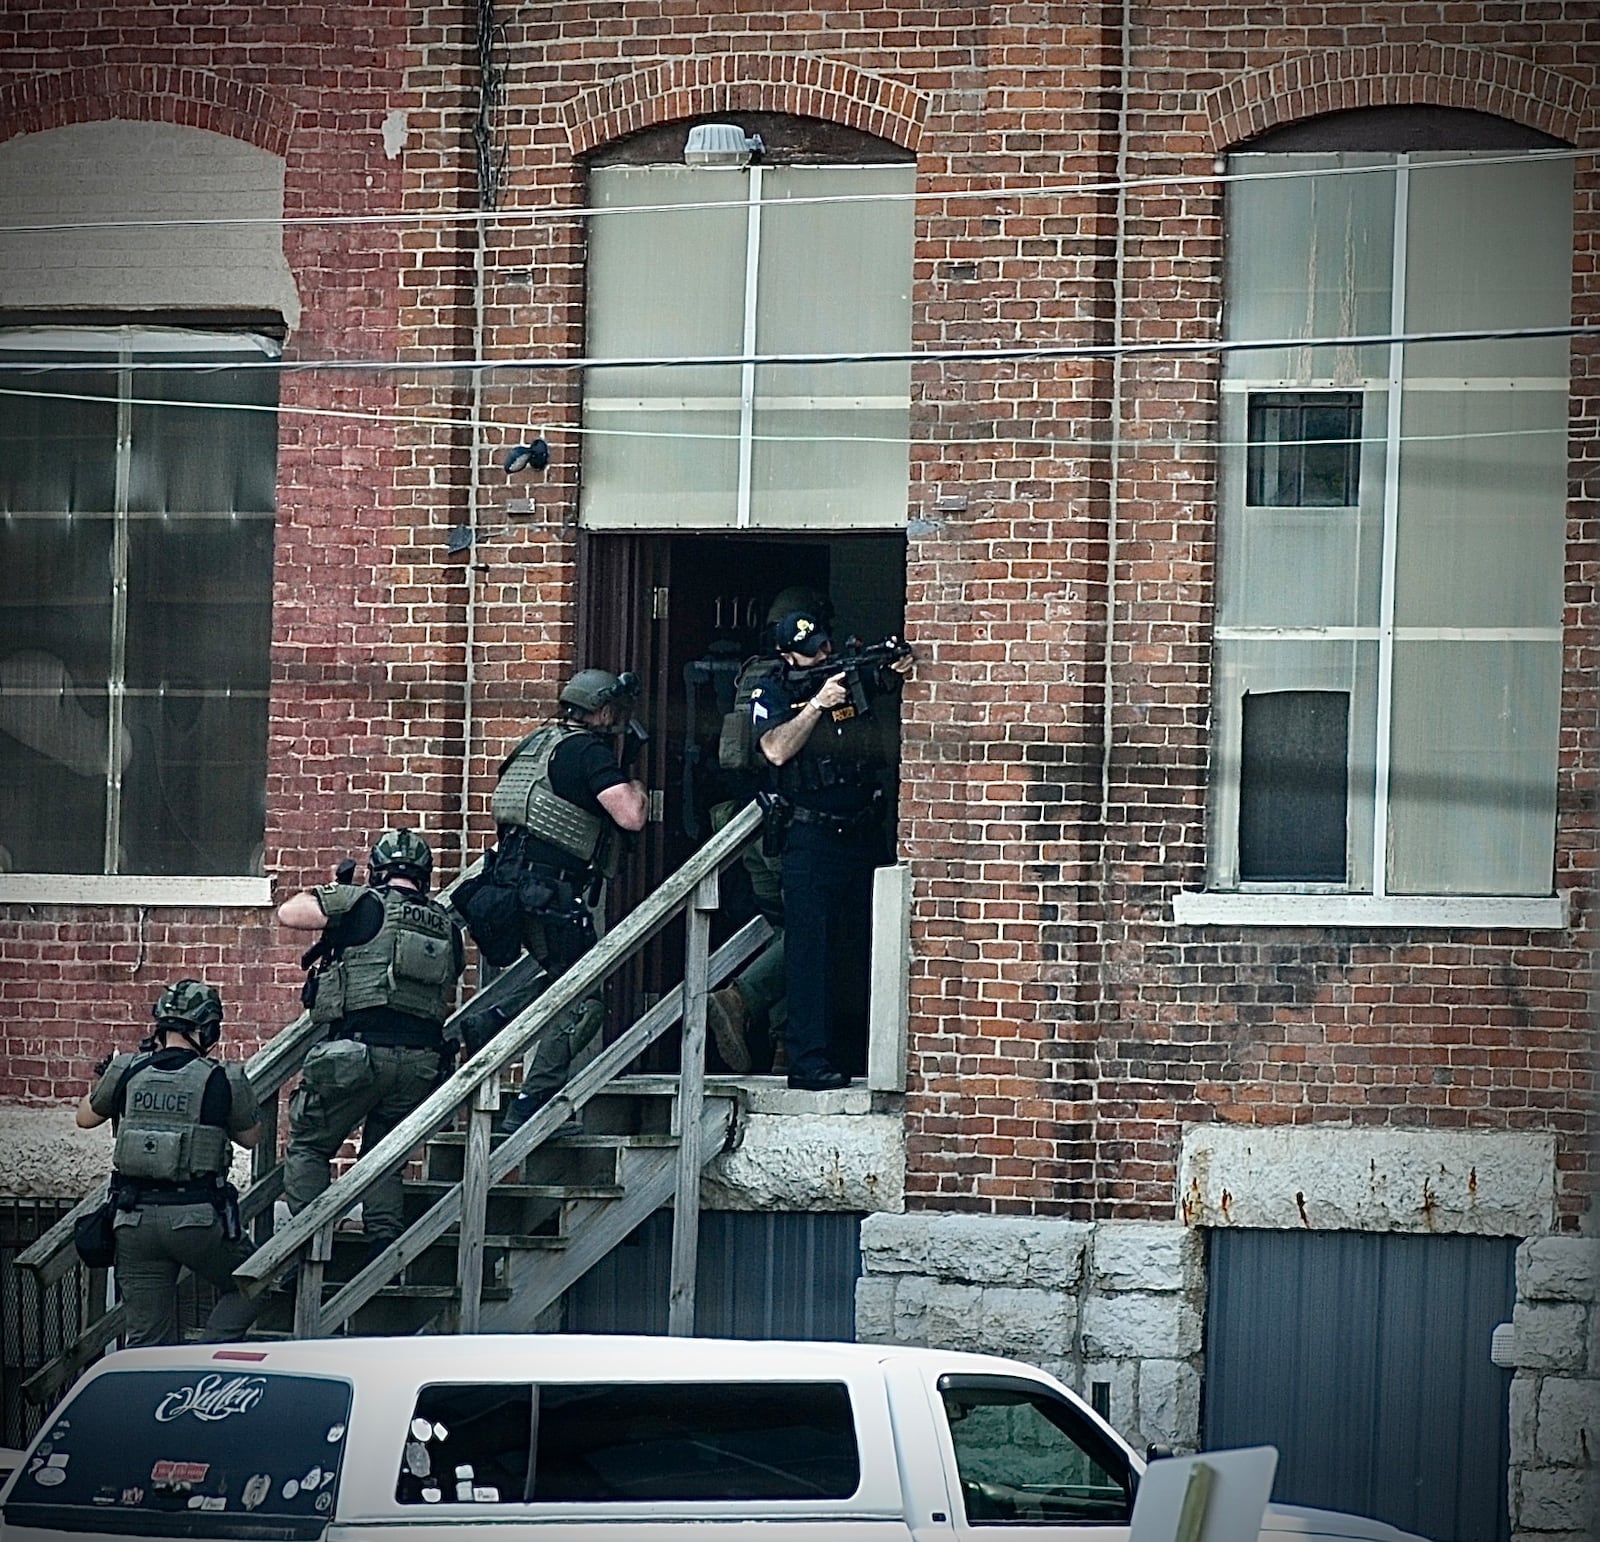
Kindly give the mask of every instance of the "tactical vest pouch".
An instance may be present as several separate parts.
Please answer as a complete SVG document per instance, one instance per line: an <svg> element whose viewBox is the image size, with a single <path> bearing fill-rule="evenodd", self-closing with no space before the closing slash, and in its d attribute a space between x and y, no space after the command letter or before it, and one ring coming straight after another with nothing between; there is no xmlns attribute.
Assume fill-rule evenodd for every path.
<svg viewBox="0 0 1600 1542"><path fill-rule="evenodd" d="M307 1054L302 1066L302 1077L305 1084L316 1091L338 1094L350 1091L371 1078L371 1063L367 1044L355 1039L335 1039L316 1046Z"/></svg>
<svg viewBox="0 0 1600 1542"><path fill-rule="evenodd" d="M108 1268L115 1262L114 1226L116 1215L115 1201L108 1197L102 1204L77 1219L73 1225L73 1239L74 1247L83 1263L90 1268Z"/></svg>
<svg viewBox="0 0 1600 1542"><path fill-rule="evenodd" d="M753 727L748 710L734 710L724 715L718 746L718 759L720 768L730 771L750 770L753 745Z"/></svg>
<svg viewBox="0 0 1600 1542"><path fill-rule="evenodd" d="M316 1024L329 1024L344 1016L345 984L343 972L335 966L310 976L307 983L315 986L309 1008L312 1022Z"/></svg>
<svg viewBox="0 0 1600 1542"><path fill-rule="evenodd" d="M119 1175L136 1180L159 1182L177 1182L190 1176L186 1161L186 1137L189 1132L177 1129L133 1129L125 1121L115 1144L114 1165Z"/></svg>
<svg viewBox="0 0 1600 1542"><path fill-rule="evenodd" d="M391 983L397 985L404 979L430 985L443 984L453 980L455 975L453 950L448 940L430 937L418 932L404 930L397 934L390 971Z"/></svg>

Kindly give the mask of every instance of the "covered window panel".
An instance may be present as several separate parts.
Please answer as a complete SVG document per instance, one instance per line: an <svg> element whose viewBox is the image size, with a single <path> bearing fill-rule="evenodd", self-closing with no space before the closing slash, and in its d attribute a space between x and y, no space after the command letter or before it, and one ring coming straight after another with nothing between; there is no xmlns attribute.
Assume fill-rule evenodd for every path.
<svg viewBox="0 0 1600 1542"><path fill-rule="evenodd" d="M1241 757L1239 807L1239 867L1242 880L1343 882L1347 872L1348 732L1350 696L1344 691L1284 691L1246 695L1242 701Z"/></svg>
<svg viewBox="0 0 1600 1542"><path fill-rule="evenodd" d="M0 429L0 540L0 871L238 876L259 871L263 823L276 464L276 375L228 366L260 361L272 346L244 336L129 329L0 333L0 358L45 364L93 359L104 368L8 377L27 406ZM141 368L144 364L187 360L213 367L198 372Z"/></svg>
<svg viewBox="0 0 1600 1542"><path fill-rule="evenodd" d="M910 347L911 201L872 195L910 193L915 169L909 165L760 166L739 173L672 166L603 166L591 171L591 204L611 212L590 221L588 279L589 355L597 359L644 357L654 359L836 352L904 352ZM591 369L585 379L582 520L587 528L898 528L906 518L910 366L902 361L829 364L660 366Z"/></svg>

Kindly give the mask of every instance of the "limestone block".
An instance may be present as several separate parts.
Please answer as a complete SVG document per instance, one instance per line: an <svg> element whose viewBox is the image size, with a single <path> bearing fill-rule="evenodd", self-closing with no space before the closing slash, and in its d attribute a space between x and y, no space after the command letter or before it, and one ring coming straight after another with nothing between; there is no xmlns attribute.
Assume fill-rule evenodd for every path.
<svg viewBox="0 0 1600 1542"><path fill-rule="evenodd" d="M1193 1448L1199 1445L1201 1376L1195 1366L1183 1361L1162 1359L1141 1361L1138 1372L1138 1425L1142 1443L1156 1441L1176 1447Z"/></svg>
<svg viewBox="0 0 1600 1542"><path fill-rule="evenodd" d="M1095 1229L1091 1224L1067 1221L1044 1221L1029 1236L1026 1282L1044 1289L1075 1290L1082 1280L1089 1241Z"/></svg>
<svg viewBox="0 0 1600 1542"><path fill-rule="evenodd" d="M1600 1380L1547 1375L1543 1378L1538 1400L1537 1453L1544 1461L1557 1465L1585 1466L1600 1456Z"/></svg>
<svg viewBox="0 0 1600 1542"><path fill-rule="evenodd" d="M965 1350L983 1351L984 1347L980 1340L981 1289L977 1286L938 1281L916 1276L906 1276L897 1281L894 1306L894 1341Z"/></svg>
<svg viewBox="0 0 1600 1542"><path fill-rule="evenodd" d="M1537 1375L1524 1371L1519 1371L1513 1375L1509 1397L1509 1461L1512 1466L1526 1466L1536 1461L1538 1401L1540 1379Z"/></svg>
<svg viewBox="0 0 1600 1542"><path fill-rule="evenodd" d="M1062 1293L1023 1288L989 1287L982 1290L978 1343L987 1352L1013 1357L1036 1364L1045 1359L1059 1359L1073 1353L1077 1328L1077 1304L1075 1298Z"/></svg>
<svg viewBox="0 0 1600 1542"><path fill-rule="evenodd" d="M1493 1131L1433 1131L1308 1127L1270 1128L1209 1124L1190 1128L1184 1135L1179 1176L1180 1213L1187 1225L1465 1233L1481 1235L1541 1235L1549 1231L1554 1216L1555 1144L1552 1135Z"/></svg>
<svg viewBox="0 0 1600 1542"><path fill-rule="evenodd" d="M1085 1357L1186 1358L1201 1351L1202 1316L1191 1302L1180 1296L1128 1292L1109 1296L1090 1296L1082 1308L1082 1343Z"/></svg>
<svg viewBox="0 0 1600 1542"><path fill-rule="evenodd" d="M701 1188L707 1206L728 1210L851 1211L897 1211L904 1208L905 1147L903 1121L892 1115L848 1116L788 1116L752 1114L745 1120L738 1147L712 1160Z"/></svg>
<svg viewBox="0 0 1600 1542"><path fill-rule="evenodd" d="M1108 1383L1109 1393L1107 1418L1112 1425L1141 1450L1143 1445L1138 1439L1137 1415L1139 1362L1135 1360L1091 1360L1084 1363L1075 1381L1071 1383L1085 1401L1093 1405L1093 1387L1096 1382Z"/></svg>
<svg viewBox="0 0 1600 1542"><path fill-rule="evenodd" d="M1084 1223L966 1214L937 1214L929 1217L927 1259L929 1272L946 1279L998 1285L1030 1285L1043 1289L1072 1290L1081 1276L1085 1245L1093 1228Z"/></svg>
<svg viewBox="0 0 1600 1542"><path fill-rule="evenodd" d="M1094 1230L1092 1245L1092 1279L1096 1289L1104 1291L1191 1291L1199 1289L1202 1275L1203 1238L1199 1232L1176 1223L1124 1222L1102 1222Z"/></svg>
<svg viewBox="0 0 1600 1542"><path fill-rule="evenodd" d="M1600 1286L1600 1238L1559 1236L1530 1239L1519 1246L1516 1257L1517 1297L1528 1300L1595 1300Z"/></svg>
<svg viewBox="0 0 1600 1542"><path fill-rule="evenodd" d="M1581 1303L1555 1303L1551 1304L1518 1302L1513 1315L1516 1361L1518 1368L1544 1370L1581 1370L1586 1364L1585 1328L1589 1310Z"/></svg>
<svg viewBox="0 0 1600 1542"><path fill-rule="evenodd" d="M863 1269L872 1274L906 1273L927 1273L928 1232L931 1218L926 1213L908 1214L879 1213L863 1217L860 1233Z"/></svg>
<svg viewBox="0 0 1600 1542"><path fill-rule="evenodd" d="M855 1295L855 1332L859 1342L889 1343L894 1341L894 1310L896 1282L893 1278L864 1276L857 1281Z"/></svg>
<svg viewBox="0 0 1600 1542"><path fill-rule="evenodd" d="M1566 1531L1584 1532L1589 1518L1590 1506L1589 1485L1585 1471L1572 1468L1534 1468L1520 1473L1517 1485L1517 1500L1512 1518L1514 1528L1535 1532Z"/></svg>

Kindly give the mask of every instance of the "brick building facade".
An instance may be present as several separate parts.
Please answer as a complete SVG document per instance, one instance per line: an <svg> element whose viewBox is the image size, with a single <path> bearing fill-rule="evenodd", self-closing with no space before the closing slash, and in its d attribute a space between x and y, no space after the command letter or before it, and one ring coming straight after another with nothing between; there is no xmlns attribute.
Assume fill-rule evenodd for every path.
<svg viewBox="0 0 1600 1542"><path fill-rule="evenodd" d="M808 536L828 539L828 577L904 627L921 660L903 707L898 856L910 879L904 1086L878 1089L903 1136L905 1211L1042 1222L1521 1236L1586 1230L1590 1204L1596 703L1595 352L1573 340L1560 434L1541 418L1516 443L1565 447L1518 479L1565 478L1561 567L1520 579L1517 614L1445 617L1430 589L1407 631L1400 446L1403 361L1252 371L1219 340L1392 335L1403 312L1311 314L1290 334L1242 324L1248 244L1242 156L1555 155L1573 202L1565 323L1594 324L1600 24L1585 5L1183 6L680 7L669 4L191 7L14 5L1 25L0 175L29 226L209 213L164 177L206 170L192 140L157 147L116 191L32 174L146 129L202 131L271 157L278 175L239 193L239 212L284 221L254 285L204 278L203 224L139 245L115 229L13 233L0 305L5 326L244 325L282 337L257 867L85 869L54 878L14 856L0 882L0 1089L24 1191L71 1171L64 1113L98 1054L135 1034L161 981L195 971L223 989L234 1043L254 1044L292 1016L299 971L267 907L404 814L431 835L446 874L485 842L494 766L583 651L643 647L652 588L688 593L688 566L725 538L764 604ZM740 511L640 528L609 489L641 475L694 491L691 472L602 434L601 386L539 362L602 353L600 300L637 321L599 272L599 172L676 161L685 122L714 118L766 134L772 165L914 166L905 499L894 524L837 510L799 530L747 483ZM1290 551L1230 579L1218 547L1230 477L1255 476L1245 403L1301 412L1310 386L1393 422L1365 476L1382 562L1347 620L1355 688L1331 691L1258 653L1301 618L1251 613L1249 587L1300 562ZM1480 621L1519 662L1453 668L1512 701L1546 683L1549 710L1510 735L1535 740L1531 825L1484 826L1486 888L1431 854L1462 793L1406 795L1405 773L1484 760L1444 721L1407 740L1405 643L1473 642ZM1279 691L1361 735L1369 671L1381 773L1334 821L1355 855L1333 874L1238 863L1236 823L1262 818L1247 703ZM1561 369L1505 354L1429 376L1537 390ZM1475 479L1501 425L1462 409L1446 433ZM102 247L143 277L111 296L61 256ZM1460 327L1550 329L1549 311L1475 314L1454 297ZM1099 1353L1200 1370L1198 1341ZM540 432L553 448L548 471L507 474L504 452ZM659 641L657 707L669 725L683 649ZM1420 317L1428 284L1393 254L1404 197L1383 258ZM1436 214L1425 173L1385 171ZM651 769L673 803L670 725ZM1186 1255L1160 1290L1191 1291L1196 1264ZM1172 1432L1193 1438L1199 1411L1167 1410ZM1097 1352L1082 1344L1057 1356L1083 1374ZM1251 492L1223 540L1246 541ZM1373 774L1352 752L1341 787ZM1443 224L1409 227L1418 254Z"/></svg>

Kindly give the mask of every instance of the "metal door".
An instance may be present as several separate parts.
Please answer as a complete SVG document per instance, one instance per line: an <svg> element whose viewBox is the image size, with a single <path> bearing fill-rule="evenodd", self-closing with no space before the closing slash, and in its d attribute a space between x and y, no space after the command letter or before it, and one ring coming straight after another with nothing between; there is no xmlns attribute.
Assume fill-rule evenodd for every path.
<svg viewBox="0 0 1600 1542"><path fill-rule="evenodd" d="M1509 1374L1489 1362L1490 1332L1513 1314L1515 1239L1336 1232L1285 1232L1218 1229L1208 1235L1209 1280L1202 1429L1207 1448L1273 1444L1280 1450L1274 1499L1369 1515L1440 1542L1505 1542L1509 1535L1507 1500Z"/></svg>

